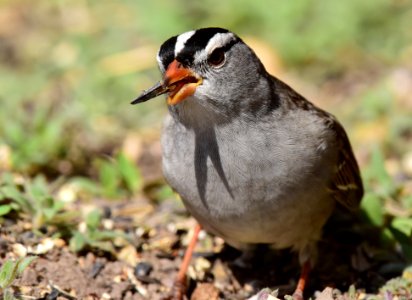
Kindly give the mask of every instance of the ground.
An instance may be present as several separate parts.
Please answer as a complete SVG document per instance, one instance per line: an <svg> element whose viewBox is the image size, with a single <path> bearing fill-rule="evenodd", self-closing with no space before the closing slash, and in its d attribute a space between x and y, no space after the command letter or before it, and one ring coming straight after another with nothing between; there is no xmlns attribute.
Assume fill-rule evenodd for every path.
<svg viewBox="0 0 412 300"><path fill-rule="evenodd" d="M403 0L295 1L225 1L215 0L193 1L94 1L2 0L0 8L0 299L11 293L19 299L163 299L168 297L195 224L178 198L165 183L160 168L160 126L167 109L164 99L156 99L138 106L130 106L130 100L162 78L156 64L156 54L162 42L174 35L203 26L219 26L232 29L256 52L269 72L287 83L318 106L336 115L347 131L360 167L366 193L356 213L339 209L327 225L319 245L319 254L305 294L306 299L364 299L395 300L412 299L412 137L412 58L411 30L412 2ZM292 293L300 272L296 254L287 249L274 252L259 246L254 258L241 266L239 260L240 252L224 245L222 240L203 232L188 272L187 299L247 299L268 286L272 300ZM4 271L6 266L22 257L37 257L20 274ZM17 277L4 286L6 276Z"/></svg>
<svg viewBox="0 0 412 300"><path fill-rule="evenodd" d="M89 245L77 253L70 250L69 241L63 236L54 238L63 230L51 225L42 227L37 234L33 232L33 224L22 217L4 219L1 229L0 260L18 257L23 253L38 255L36 259L13 284L15 295L21 295L23 299L168 299L186 246L196 223L185 211L180 201L172 197L156 203L144 196L121 201L112 201L96 199L89 205L104 212L101 222L102 228L114 232L118 230L127 234L127 238L120 237L111 239L112 248ZM319 244L319 255L316 266L311 274L306 296L318 299L364 299L369 295L377 294L384 299L392 299L385 296L385 289L380 289L391 278L402 281L402 272L407 264L401 253L390 247L383 247L379 240L379 228L375 227L363 217L361 211L351 213L339 207L325 228L323 237ZM279 290L279 297L292 293L299 275L299 267L296 254L287 249L280 251L274 251L262 246L257 249L255 257L241 265L239 261L240 252L225 245L221 239L202 232L188 275L188 287L187 296L194 300L209 299L247 299L262 289L268 287L272 290ZM410 299L412 280L408 284L402 283L399 288L387 287L390 295L402 295L397 299ZM161 177L157 160L146 156L149 166L143 167L144 173Z"/></svg>

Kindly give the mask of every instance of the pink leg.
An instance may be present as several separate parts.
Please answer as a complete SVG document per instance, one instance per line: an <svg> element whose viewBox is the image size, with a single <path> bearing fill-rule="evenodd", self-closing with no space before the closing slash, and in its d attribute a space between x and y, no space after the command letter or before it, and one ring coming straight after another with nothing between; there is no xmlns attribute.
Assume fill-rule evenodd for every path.
<svg viewBox="0 0 412 300"><path fill-rule="evenodd" d="M201 227L199 224L197 224L194 231L193 235L187 248L182 262L175 282L173 299L176 300L180 300L182 299L186 289L186 274L192 257L193 251L197 243L198 238Z"/></svg>
<svg viewBox="0 0 412 300"><path fill-rule="evenodd" d="M303 265L300 277L295 291L293 295L293 299L296 300L303 300L303 295L304 289L308 280L308 278L310 270L310 264L311 263L307 262Z"/></svg>

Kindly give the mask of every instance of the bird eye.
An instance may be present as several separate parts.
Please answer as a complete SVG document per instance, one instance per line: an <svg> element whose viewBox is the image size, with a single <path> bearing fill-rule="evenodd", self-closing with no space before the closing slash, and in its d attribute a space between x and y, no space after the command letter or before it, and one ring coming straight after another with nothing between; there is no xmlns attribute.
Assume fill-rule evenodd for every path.
<svg viewBox="0 0 412 300"><path fill-rule="evenodd" d="M214 49L210 55L209 54L208 61L209 65L213 66L214 67L218 67L222 66L225 60L225 53L223 49L221 48L218 48Z"/></svg>

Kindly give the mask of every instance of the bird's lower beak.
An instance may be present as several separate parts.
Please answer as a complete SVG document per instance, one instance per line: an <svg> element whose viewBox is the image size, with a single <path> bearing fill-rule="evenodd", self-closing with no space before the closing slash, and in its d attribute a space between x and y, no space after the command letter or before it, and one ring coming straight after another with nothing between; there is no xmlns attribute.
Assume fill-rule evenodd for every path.
<svg viewBox="0 0 412 300"><path fill-rule="evenodd" d="M147 90L143 91L141 95L130 103L132 104L136 104L141 103L156 97L165 93L168 92L168 88L161 82L156 83L154 86Z"/></svg>
<svg viewBox="0 0 412 300"><path fill-rule="evenodd" d="M141 103L156 97L163 94L168 93L167 103L170 105L174 105L180 102L190 96L194 94L196 87L202 83L202 78L200 77L189 69L185 68L175 59L168 67L165 73L163 81L159 82L151 88L145 91L137 98L130 103L135 104Z"/></svg>

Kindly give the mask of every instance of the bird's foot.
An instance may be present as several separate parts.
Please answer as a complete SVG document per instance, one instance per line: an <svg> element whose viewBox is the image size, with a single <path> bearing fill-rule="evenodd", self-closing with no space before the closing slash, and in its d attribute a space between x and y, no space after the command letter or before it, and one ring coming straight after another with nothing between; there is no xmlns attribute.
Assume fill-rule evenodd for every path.
<svg viewBox="0 0 412 300"><path fill-rule="evenodd" d="M183 300L185 296L187 286L186 286L185 282L180 280L176 280L172 288L172 295L170 299L171 300Z"/></svg>
<svg viewBox="0 0 412 300"><path fill-rule="evenodd" d="M300 290L297 289L293 294L292 296L293 300L304 300L303 296L303 292L304 291Z"/></svg>

